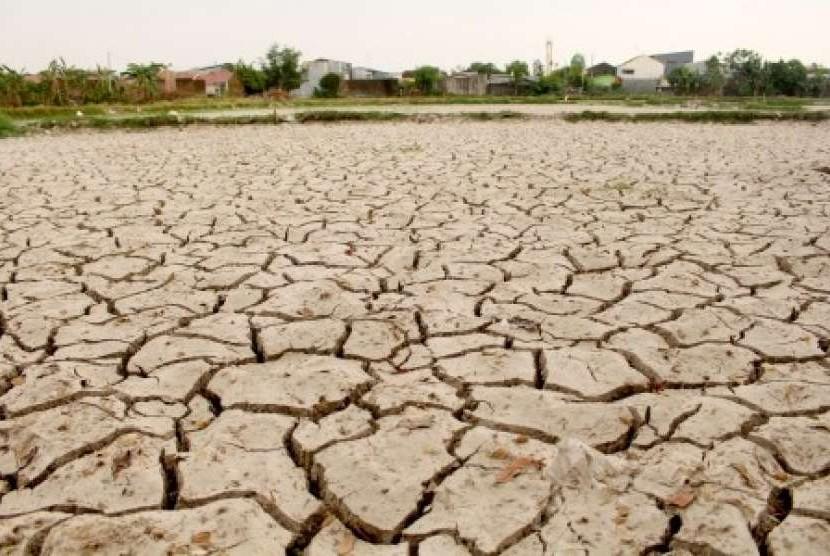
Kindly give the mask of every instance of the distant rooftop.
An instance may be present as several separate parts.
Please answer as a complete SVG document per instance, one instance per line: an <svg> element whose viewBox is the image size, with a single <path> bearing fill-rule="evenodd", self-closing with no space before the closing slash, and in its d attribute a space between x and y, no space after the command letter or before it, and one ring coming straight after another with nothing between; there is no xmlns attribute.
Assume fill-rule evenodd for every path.
<svg viewBox="0 0 830 556"><path fill-rule="evenodd" d="M692 63L694 59L694 51L683 51L651 55L651 57L656 59L664 64L683 64Z"/></svg>

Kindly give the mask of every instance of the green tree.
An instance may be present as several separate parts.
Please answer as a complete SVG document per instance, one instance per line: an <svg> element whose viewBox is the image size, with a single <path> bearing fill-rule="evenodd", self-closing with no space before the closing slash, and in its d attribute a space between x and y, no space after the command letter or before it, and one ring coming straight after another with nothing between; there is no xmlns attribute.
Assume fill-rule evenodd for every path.
<svg viewBox="0 0 830 556"><path fill-rule="evenodd" d="M266 86L268 88L278 88L288 92L299 88L302 82L302 74L299 64L301 53L298 51L288 47L280 48L276 43L269 48L261 65L262 72L264 73Z"/></svg>
<svg viewBox="0 0 830 556"><path fill-rule="evenodd" d="M701 85L701 78L699 74L686 66L680 66L675 68L669 73L668 78L669 83L676 94L688 95L697 93Z"/></svg>
<svg viewBox="0 0 830 556"><path fill-rule="evenodd" d="M5 65L0 65L0 105L7 106L23 106L26 93L26 84L23 74Z"/></svg>
<svg viewBox="0 0 830 556"><path fill-rule="evenodd" d="M730 73L730 79L726 82L725 93L741 96L757 96L766 90L766 74L761 56L755 51L744 49L737 49L725 57L725 61Z"/></svg>
<svg viewBox="0 0 830 556"><path fill-rule="evenodd" d="M584 56L579 53L572 55L570 64L568 68L568 84L573 87L584 87L584 77L586 65Z"/></svg>
<svg viewBox="0 0 830 556"><path fill-rule="evenodd" d="M441 75L440 69L434 66L425 65L417 68L413 71L413 76L416 86L421 93L425 95L431 95L437 93Z"/></svg>
<svg viewBox="0 0 830 556"><path fill-rule="evenodd" d="M561 73L553 72L554 73L540 77L536 83L534 89L534 93L538 95L558 95L562 93L565 87L564 80Z"/></svg>
<svg viewBox="0 0 830 556"><path fill-rule="evenodd" d="M80 104L84 103L90 90L94 85L91 79L91 75L89 71L70 66L64 70L64 75L67 97L69 101Z"/></svg>
<svg viewBox="0 0 830 556"><path fill-rule="evenodd" d="M265 74L263 70L256 67L252 64L246 64L241 58L236 64L232 64L228 69L233 72L242 85L246 95L259 94L264 92L267 87L267 82Z"/></svg>
<svg viewBox="0 0 830 556"><path fill-rule="evenodd" d="M142 95L142 99L146 101L155 99L159 92L159 73L166 67L163 63L151 62L147 64L130 63L123 74L135 80L135 84Z"/></svg>
<svg viewBox="0 0 830 556"><path fill-rule="evenodd" d="M519 84L524 78L528 77L530 73L529 68L527 63L519 60L514 60L507 65L506 72L510 75L513 82L515 94L518 94Z"/></svg>
<svg viewBox="0 0 830 556"><path fill-rule="evenodd" d="M701 79L701 88L710 94L714 94L721 95L723 90L725 79L722 69L722 63L718 55L713 55L705 62L705 72Z"/></svg>
<svg viewBox="0 0 830 556"><path fill-rule="evenodd" d="M63 58L58 58L50 61L47 67L40 72L40 77L43 84L43 89L44 95L42 101L44 104L65 105L68 101L68 96L66 84L66 72L68 67Z"/></svg>
<svg viewBox="0 0 830 556"><path fill-rule="evenodd" d="M115 71L108 68L97 66L95 71L88 74L84 91L84 102L98 103L111 102L121 100L122 96L122 92L116 81L116 75Z"/></svg>
<svg viewBox="0 0 830 556"><path fill-rule="evenodd" d="M492 63L477 62L473 62L466 70L470 72L474 72L485 75L490 76L494 74L501 73L501 71L496 64Z"/></svg>
<svg viewBox="0 0 830 556"><path fill-rule="evenodd" d="M767 92L774 94L790 96L802 96L806 94L808 89L808 77L807 68L798 59L793 59L788 61L781 60L766 64L766 71L768 79L767 88Z"/></svg>
<svg viewBox="0 0 830 556"><path fill-rule="evenodd" d="M809 69L806 95L814 97L830 96L830 70L821 67L815 64L813 64Z"/></svg>
<svg viewBox="0 0 830 556"><path fill-rule="evenodd" d="M328 73L321 78L318 89L314 91L315 96L323 98L335 98L339 96L342 79L340 75L335 73Z"/></svg>

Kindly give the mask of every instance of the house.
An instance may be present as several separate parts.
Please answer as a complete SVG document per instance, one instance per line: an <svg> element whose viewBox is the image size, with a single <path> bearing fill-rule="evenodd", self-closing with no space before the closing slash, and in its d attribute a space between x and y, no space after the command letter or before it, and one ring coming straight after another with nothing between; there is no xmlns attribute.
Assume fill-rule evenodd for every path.
<svg viewBox="0 0 830 556"><path fill-rule="evenodd" d="M694 51L683 51L677 52L651 55L652 57L664 64L664 73L666 76L671 73L674 69L693 63L694 55Z"/></svg>
<svg viewBox="0 0 830 556"><path fill-rule="evenodd" d="M527 77L520 79L517 85L514 80L511 74L498 73L488 75L464 71L466 72L457 72L444 78L442 82L443 90L446 94L467 96L482 96L486 95L499 96L511 96L517 94L525 94L533 87L535 82L533 78Z"/></svg>
<svg viewBox="0 0 830 556"><path fill-rule="evenodd" d="M613 76L617 76L617 68L611 64L604 62L602 62L591 67L586 70L586 75L590 77Z"/></svg>
<svg viewBox="0 0 830 556"><path fill-rule="evenodd" d="M352 64L347 62L333 60L329 59L320 58L303 63L303 77L301 86L290 94L293 96L303 98L309 98L313 96L316 89L318 89L321 79L326 75L332 73L339 75L343 81L350 80L352 72Z"/></svg>
<svg viewBox="0 0 830 556"><path fill-rule="evenodd" d="M492 74L488 76L487 91L487 95L498 96L511 96L520 93L524 93L527 89L526 78L522 78L518 84L515 83L512 74Z"/></svg>
<svg viewBox="0 0 830 556"><path fill-rule="evenodd" d="M446 77L443 81L443 89L446 94L454 95L473 96L483 96L487 94L488 80L487 75L474 72L457 72Z"/></svg>
<svg viewBox="0 0 830 556"><path fill-rule="evenodd" d="M680 52L651 55L641 55L631 59L617 67L617 75L622 81L622 87L626 92L637 93L654 93L665 89L669 87L667 76L675 68L684 66L693 62L693 50Z"/></svg>
<svg viewBox="0 0 830 556"><path fill-rule="evenodd" d="M348 62L320 58L303 64L303 76L300 88L291 92L291 96L303 98L311 98L319 87L321 79L328 74L333 73L341 76L341 94L348 96L392 96L400 94L399 76L392 73L365 67L355 66Z"/></svg>
<svg viewBox="0 0 830 556"><path fill-rule="evenodd" d="M400 81L396 78L388 79L353 79L343 82L341 86L341 95L351 97L383 97L398 96L402 94Z"/></svg>
<svg viewBox="0 0 830 556"><path fill-rule="evenodd" d="M392 73L360 66L354 66L351 70L350 80L397 80L399 76Z"/></svg>
<svg viewBox="0 0 830 556"><path fill-rule="evenodd" d="M232 71L228 69L223 65L215 65L183 71L162 70L159 74L165 96L185 97L190 96L207 96L216 97L242 93L242 86Z"/></svg>

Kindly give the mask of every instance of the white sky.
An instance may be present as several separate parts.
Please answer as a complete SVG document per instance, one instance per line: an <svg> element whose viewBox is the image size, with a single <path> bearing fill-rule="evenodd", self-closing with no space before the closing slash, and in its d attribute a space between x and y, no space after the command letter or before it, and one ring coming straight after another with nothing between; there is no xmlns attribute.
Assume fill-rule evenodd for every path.
<svg viewBox="0 0 830 556"><path fill-rule="evenodd" d="M584 53L587 61L620 63L638 54L693 49L697 59L739 47L758 49L766 58L793 57L830 66L830 0L407 0L167 0L0 0L0 63L32 71L42 69L53 57L62 56L71 64L87 68L105 64L110 50L114 67L121 68L131 61L156 61L170 63L181 69L220 62L259 58L273 41L302 50L304 59L327 56L394 72L427 63L449 69L475 61L492 61L502 64L513 59L544 60L546 38L553 39L556 62L565 63L575 51Z"/></svg>

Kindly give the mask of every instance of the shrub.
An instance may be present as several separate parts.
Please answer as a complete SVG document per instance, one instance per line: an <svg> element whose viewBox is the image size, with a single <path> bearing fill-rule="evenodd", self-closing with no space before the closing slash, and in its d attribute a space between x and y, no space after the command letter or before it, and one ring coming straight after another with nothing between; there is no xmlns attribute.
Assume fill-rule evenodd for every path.
<svg viewBox="0 0 830 556"><path fill-rule="evenodd" d="M19 134L19 130L15 124L7 117L3 114L0 114L0 137L6 137Z"/></svg>
<svg viewBox="0 0 830 556"><path fill-rule="evenodd" d="M342 79L340 75L335 73L328 73L321 78L318 89L315 89L314 95L319 98L336 98L339 96Z"/></svg>

